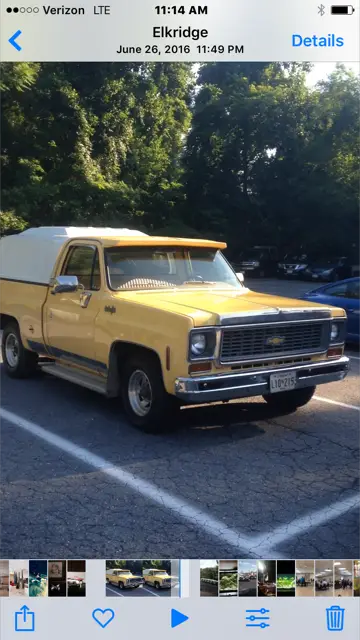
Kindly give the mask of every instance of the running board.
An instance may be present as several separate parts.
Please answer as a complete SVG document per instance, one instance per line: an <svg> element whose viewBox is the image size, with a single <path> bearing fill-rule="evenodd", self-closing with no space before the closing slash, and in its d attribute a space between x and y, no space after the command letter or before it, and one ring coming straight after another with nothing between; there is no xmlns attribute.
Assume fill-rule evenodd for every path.
<svg viewBox="0 0 360 640"><path fill-rule="evenodd" d="M106 395L107 391L106 392L107 381L91 374L58 364L44 364L41 368L43 372L49 373L54 376L68 381L97 392Z"/></svg>

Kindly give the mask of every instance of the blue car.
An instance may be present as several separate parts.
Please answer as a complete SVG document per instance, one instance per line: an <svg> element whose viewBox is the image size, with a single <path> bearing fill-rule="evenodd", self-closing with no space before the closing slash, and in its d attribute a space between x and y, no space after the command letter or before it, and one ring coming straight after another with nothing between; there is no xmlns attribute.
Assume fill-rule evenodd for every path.
<svg viewBox="0 0 360 640"><path fill-rule="evenodd" d="M347 341L356 343L360 343L360 277L354 277L348 279L325 285L308 292L302 296L302 299L328 305L337 306L345 309L348 317L347 326Z"/></svg>

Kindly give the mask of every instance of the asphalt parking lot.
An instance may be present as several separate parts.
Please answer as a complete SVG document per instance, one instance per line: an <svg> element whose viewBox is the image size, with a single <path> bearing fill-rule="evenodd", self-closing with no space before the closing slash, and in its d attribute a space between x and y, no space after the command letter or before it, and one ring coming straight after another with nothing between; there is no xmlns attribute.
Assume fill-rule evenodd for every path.
<svg viewBox="0 0 360 640"><path fill-rule="evenodd" d="M137 588L133 589L127 589L119 590L116 586L106 584L106 597L135 597L139 598L144 597L178 597L178 588L168 589L160 589L158 590L148 585L141 585Z"/></svg>
<svg viewBox="0 0 360 640"><path fill-rule="evenodd" d="M252 399L226 404L183 409L179 426L162 436L146 435L128 425L117 400L108 400L90 391L42 373L30 380L12 380L2 375L1 442L1 534L0 557L7 558L250 558L359 558L359 353L348 347L352 370L345 381L321 386L309 405L291 415L273 415L262 399ZM297 297L313 287L307 283L272 280L257 280L246 284L255 290Z"/></svg>

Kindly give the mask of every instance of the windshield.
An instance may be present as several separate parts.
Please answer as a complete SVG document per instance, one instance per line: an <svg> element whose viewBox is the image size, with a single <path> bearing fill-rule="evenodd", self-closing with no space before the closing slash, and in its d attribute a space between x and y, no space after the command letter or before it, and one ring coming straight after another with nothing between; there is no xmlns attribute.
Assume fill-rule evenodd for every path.
<svg viewBox="0 0 360 640"><path fill-rule="evenodd" d="M242 285L219 250L203 248L123 247L112 247L105 250L105 257L108 280L110 288L114 290L130 290L175 288L180 287L185 288L194 287L199 288L208 286L226 288L242 288Z"/></svg>

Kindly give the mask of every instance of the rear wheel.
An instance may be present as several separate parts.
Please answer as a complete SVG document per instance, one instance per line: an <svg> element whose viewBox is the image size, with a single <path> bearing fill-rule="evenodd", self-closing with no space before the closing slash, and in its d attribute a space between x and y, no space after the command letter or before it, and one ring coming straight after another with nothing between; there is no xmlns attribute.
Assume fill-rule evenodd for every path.
<svg viewBox="0 0 360 640"><path fill-rule="evenodd" d="M2 356L4 365L6 372L10 377L17 378L24 378L29 377L34 374L37 368L38 360L38 355L35 353L30 351L24 347L22 342L19 328L16 322L7 324L3 332L2 343Z"/></svg>
<svg viewBox="0 0 360 640"><path fill-rule="evenodd" d="M316 388L315 386L311 387L308 387L291 391L269 394L263 396L264 400L268 403L271 408L285 411L290 413L301 407L306 405L312 398L315 392Z"/></svg>
<svg viewBox="0 0 360 640"><path fill-rule="evenodd" d="M168 429L170 422L169 418L171 413L179 407L178 401L167 393L164 386L160 364L156 357L149 354L139 354L130 359L122 369L122 398L125 411L130 421L144 432L153 433L160 433Z"/></svg>

